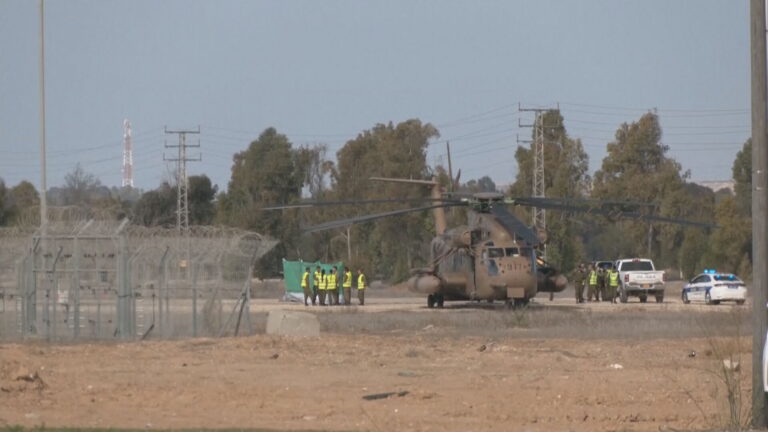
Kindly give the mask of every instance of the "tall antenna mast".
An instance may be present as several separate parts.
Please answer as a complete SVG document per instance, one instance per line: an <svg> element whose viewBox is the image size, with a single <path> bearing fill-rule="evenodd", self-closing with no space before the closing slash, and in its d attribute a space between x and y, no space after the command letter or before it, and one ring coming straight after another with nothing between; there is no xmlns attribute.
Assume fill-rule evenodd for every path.
<svg viewBox="0 0 768 432"><path fill-rule="evenodd" d="M124 134L123 139L123 155L122 178L122 186L125 187L127 186L132 188L134 187L133 170L132 140L131 135L131 126L129 120L125 119L123 123Z"/></svg>

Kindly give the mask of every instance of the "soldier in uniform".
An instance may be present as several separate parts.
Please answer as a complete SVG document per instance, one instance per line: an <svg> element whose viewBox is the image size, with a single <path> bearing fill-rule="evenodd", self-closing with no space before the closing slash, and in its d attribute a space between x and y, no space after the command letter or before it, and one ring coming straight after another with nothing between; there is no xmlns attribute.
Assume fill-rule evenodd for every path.
<svg viewBox="0 0 768 432"><path fill-rule="evenodd" d="M597 301L606 301L607 287L607 276L606 269L596 264L597 278L598 276L597 288L596 293L598 294L596 300Z"/></svg>
<svg viewBox="0 0 768 432"><path fill-rule="evenodd" d="M353 276L350 268L345 268L343 279L343 285L342 283L345 305L351 305L351 292L352 286L353 280L352 282Z"/></svg>
<svg viewBox="0 0 768 432"><path fill-rule="evenodd" d="M326 296L327 292L326 288L327 284L327 275L325 274L325 270L321 270L320 278L319 283L318 290L320 301L320 306L326 306Z"/></svg>
<svg viewBox="0 0 768 432"><path fill-rule="evenodd" d="M619 272L614 268L612 268L608 270L609 272L607 278L608 279L609 293L610 301L616 304L617 300L617 296L619 283Z"/></svg>
<svg viewBox="0 0 768 432"><path fill-rule="evenodd" d="M357 271L357 289L359 304L360 306L364 305L365 289L366 283L365 276L360 268Z"/></svg>
<svg viewBox="0 0 768 432"><path fill-rule="evenodd" d="M585 268L583 264L579 264L579 265L572 278L574 282L575 294L577 303L584 303L584 292L586 276L586 272Z"/></svg>
<svg viewBox="0 0 768 432"><path fill-rule="evenodd" d="M311 268L307 267L304 272L301 279L301 286L303 291L304 297L304 302L305 306L308 306L308 300L311 299L313 306L315 303L314 298L312 295L309 278L310 274L310 269Z"/></svg>
<svg viewBox="0 0 768 432"><path fill-rule="evenodd" d="M313 300L312 299L313 305L314 305L319 295L319 289L321 277L321 270L320 266L316 266L316 268L313 275L313 284L312 288Z"/></svg>
<svg viewBox="0 0 768 432"><path fill-rule="evenodd" d="M329 305L338 305L338 292L337 279L336 268L332 267L330 272L327 276L327 284L326 288Z"/></svg>
<svg viewBox="0 0 768 432"><path fill-rule="evenodd" d="M591 302L594 298L595 301L599 301L598 282L598 273L595 265L594 264L590 266L590 270L588 274L588 288L587 301Z"/></svg>

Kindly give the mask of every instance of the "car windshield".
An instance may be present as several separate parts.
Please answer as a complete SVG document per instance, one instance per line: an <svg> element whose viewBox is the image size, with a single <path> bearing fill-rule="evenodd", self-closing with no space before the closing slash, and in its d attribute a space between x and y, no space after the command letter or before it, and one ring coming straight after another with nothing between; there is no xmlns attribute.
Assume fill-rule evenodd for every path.
<svg viewBox="0 0 768 432"><path fill-rule="evenodd" d="M600 262L596 265L600 268L605 270L606 269L612 268L613 266L611 262Z"/></svg>
<svg viewBox="0 0 768 432"><path fill-rule="evenodd" d="M520 254L519 249L517 248L505 248L506 256L514 257L512 256L519 256Z"/></svg>
<svg viewBox="0 0 768 432"><path fill-rule="evenodd" d="M714 276L715 281L724 281L729 282L742 283L742 282L739 278L732 274L718 274Z"/></svg>
<svg viewBox="0 0 768 432"><path fill-rule="evenodd" d="M621 264L621 271L625 272L628 271L653 271L653 267L650 261L629 261Z"/></svg>

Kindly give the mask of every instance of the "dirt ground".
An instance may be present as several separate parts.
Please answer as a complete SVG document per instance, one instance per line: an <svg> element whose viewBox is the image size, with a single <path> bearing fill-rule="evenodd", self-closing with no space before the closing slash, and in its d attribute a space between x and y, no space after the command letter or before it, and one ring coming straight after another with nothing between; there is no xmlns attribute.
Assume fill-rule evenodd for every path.
<svg viewBox="0 0 768 432"><path fill-rule="evenodd" d="M749 337L738 338L749 309L732 307L679 309L677 305L572 305L564 298L549 305L543 300L525 311L508 311L493 305L460 305L439 311L425 309L422 299L371 299L372 308L310 308L319 318L323 334L315 338L289 338L261 334L238 338L61 345L32 344L0 344L0 426L163 428L264 428L280 430L523 431L694 430L721 426L728 416L725 387L721 383L722 358L731 356L740 361L737 377L748 406L750 359ZM273 309L305 309L266 300L254 306L254 317ZM364 396L389 392L401 392L385 399L365 400Z"/></svg>

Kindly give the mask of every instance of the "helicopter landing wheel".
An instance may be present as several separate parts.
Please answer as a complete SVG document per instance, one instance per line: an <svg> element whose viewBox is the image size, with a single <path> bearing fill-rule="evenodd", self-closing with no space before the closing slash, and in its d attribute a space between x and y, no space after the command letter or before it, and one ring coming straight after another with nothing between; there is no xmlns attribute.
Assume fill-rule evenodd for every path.
<svg viewBox="0 0 768 432"><path fill-rule="evenodd" d="M428 308L434 308L436 302L435 295L430 294L427 298L427 304Z"/></svg>
<svg viewBox="0 0 768 432"><path fill-rule="evenodd" d="M529 299L527 298L515 298L511 299L506 299L505 303L505 307L508 309L517 309L526 307L529 303Z"/></svg>
<svg viewBox="0 0 768 432"><path fill-rule="evenodd" d="M443 308L444 304L444 296L441 294L436 294L435 296L436 300L436 304L438 308Z"/></svg>

